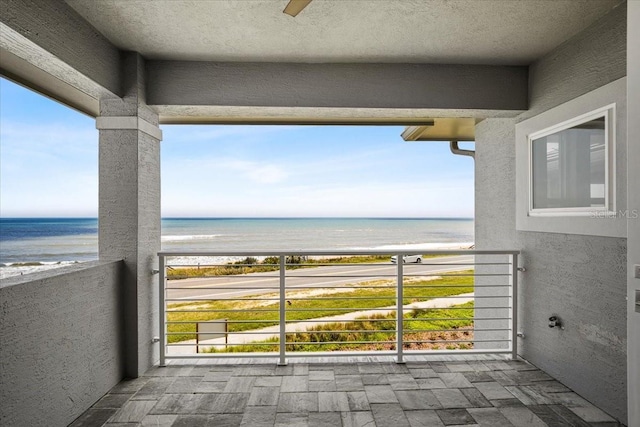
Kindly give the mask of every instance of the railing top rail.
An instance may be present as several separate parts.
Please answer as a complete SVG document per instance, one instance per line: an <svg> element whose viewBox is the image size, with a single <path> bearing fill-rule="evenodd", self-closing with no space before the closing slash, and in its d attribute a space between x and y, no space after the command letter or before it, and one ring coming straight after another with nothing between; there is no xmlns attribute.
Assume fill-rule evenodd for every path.
<svg viewBox="0 0 640 427"><path fill-rule="evenodd" d="M415 250L288 250L266 251L164 251L158 252L158 256L166 257L175 256L237 256L241 257L250 256L287 256L291 255L306 256L360 255L410 255L414 254L431 255L515 255L520 254L521 250L480 250L474 249L444 250L423 250L417 249Z"/></svg>

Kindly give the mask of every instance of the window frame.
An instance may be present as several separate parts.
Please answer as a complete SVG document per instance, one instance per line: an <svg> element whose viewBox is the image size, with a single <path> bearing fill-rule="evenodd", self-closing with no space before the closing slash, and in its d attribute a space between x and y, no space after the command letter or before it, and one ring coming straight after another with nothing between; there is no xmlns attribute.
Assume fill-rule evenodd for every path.
<svg viewBox="0 0 640 427"><path fill-rule="evenodd" d="M591 216L598 213L615 214L615 182L616 172L615 168L616 104L614 103L599 108L527 135L528 191L528 216ZM534 208L533 141L551 135L604 116L605 126L604 136L605 152L605 199L604 206L567 207L563 208Z"/></svg>

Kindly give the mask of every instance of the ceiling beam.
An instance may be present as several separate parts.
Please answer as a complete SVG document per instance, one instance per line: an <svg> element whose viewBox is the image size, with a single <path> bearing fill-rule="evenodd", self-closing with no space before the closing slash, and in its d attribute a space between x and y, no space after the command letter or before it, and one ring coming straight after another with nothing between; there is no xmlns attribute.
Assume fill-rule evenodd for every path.
<svg viewBox="0 0 640 427"><path fill-rule="evenodd" d="M120 51L63 1L9 0L2 0L0 11L0 46L3 58L0 67L0 72L7 77L44 94L62 100L81 100L88 97L94 99L122 94L120 63ZM91 115L89 105L71 105ZM52 79L42 79L42 73L50 75Z"/></svg>
<svg viewBox="0 0 640 427"><path fill-rule="evenodd" d="M161 115L163 122L172 121L171 114L176 116L175 123L184 120L190 115L206 114L207 109L223 114L225 110L244 110L254 114L263 108L268 116L279 110L307 109L306 115L315 111L348 109L352 111L383 110L392 114L394 110L416 111L421 110L447 110L504 111L518 114L528 108L528 67L514 66L456 65L426 64L312 64L290 63L228 63L173 61L147 61L147 103ZM466 117L477 117L468 113Z"/></svg>

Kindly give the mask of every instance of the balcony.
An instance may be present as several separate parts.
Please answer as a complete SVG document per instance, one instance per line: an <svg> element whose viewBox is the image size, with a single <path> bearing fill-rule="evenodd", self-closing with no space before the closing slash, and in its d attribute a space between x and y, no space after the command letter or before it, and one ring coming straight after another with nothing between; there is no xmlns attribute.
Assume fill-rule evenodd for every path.
<svg viewBox="0 0 640 427"><path fill-rule="evenodd" d="M264 360L234 359L191 359L187 361L171 361L166 368L155 367L138 379L123 381L74 422L71 427L130 424L172 426L398 426L446 426L450 425L497 426L617 426L617 422L568 388L526 361L486 355L449 355L445 356L421 356L404 364L391 363L384 357L316 358L304 361L297 359L285 367Z"/></svg>

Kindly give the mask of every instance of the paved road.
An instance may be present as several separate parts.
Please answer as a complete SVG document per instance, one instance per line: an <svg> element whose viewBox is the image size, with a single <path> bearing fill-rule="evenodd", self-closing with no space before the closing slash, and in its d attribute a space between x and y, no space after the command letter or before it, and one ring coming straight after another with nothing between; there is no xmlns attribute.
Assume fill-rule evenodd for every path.
<svg viewBox="0 0 640 427"><path fill-rule="evenodd" d="M233 298L250 295L258 295L276 291L279 286L278 271L266 273L258 273L230 276L221 276L213 278L197 278L168 281L167 297L171 299L180 300L227 298ZM291 270L287 270L286 290L312 288L324 288L337 287L367 281L385 279L395 279L397 271L397 266L390 263L369 266L356 264L352 265L331 266ZM470 268L475 257L468 255L424 259L422 264L405 264L404 273L406 277L441 273Z"/></svg>

